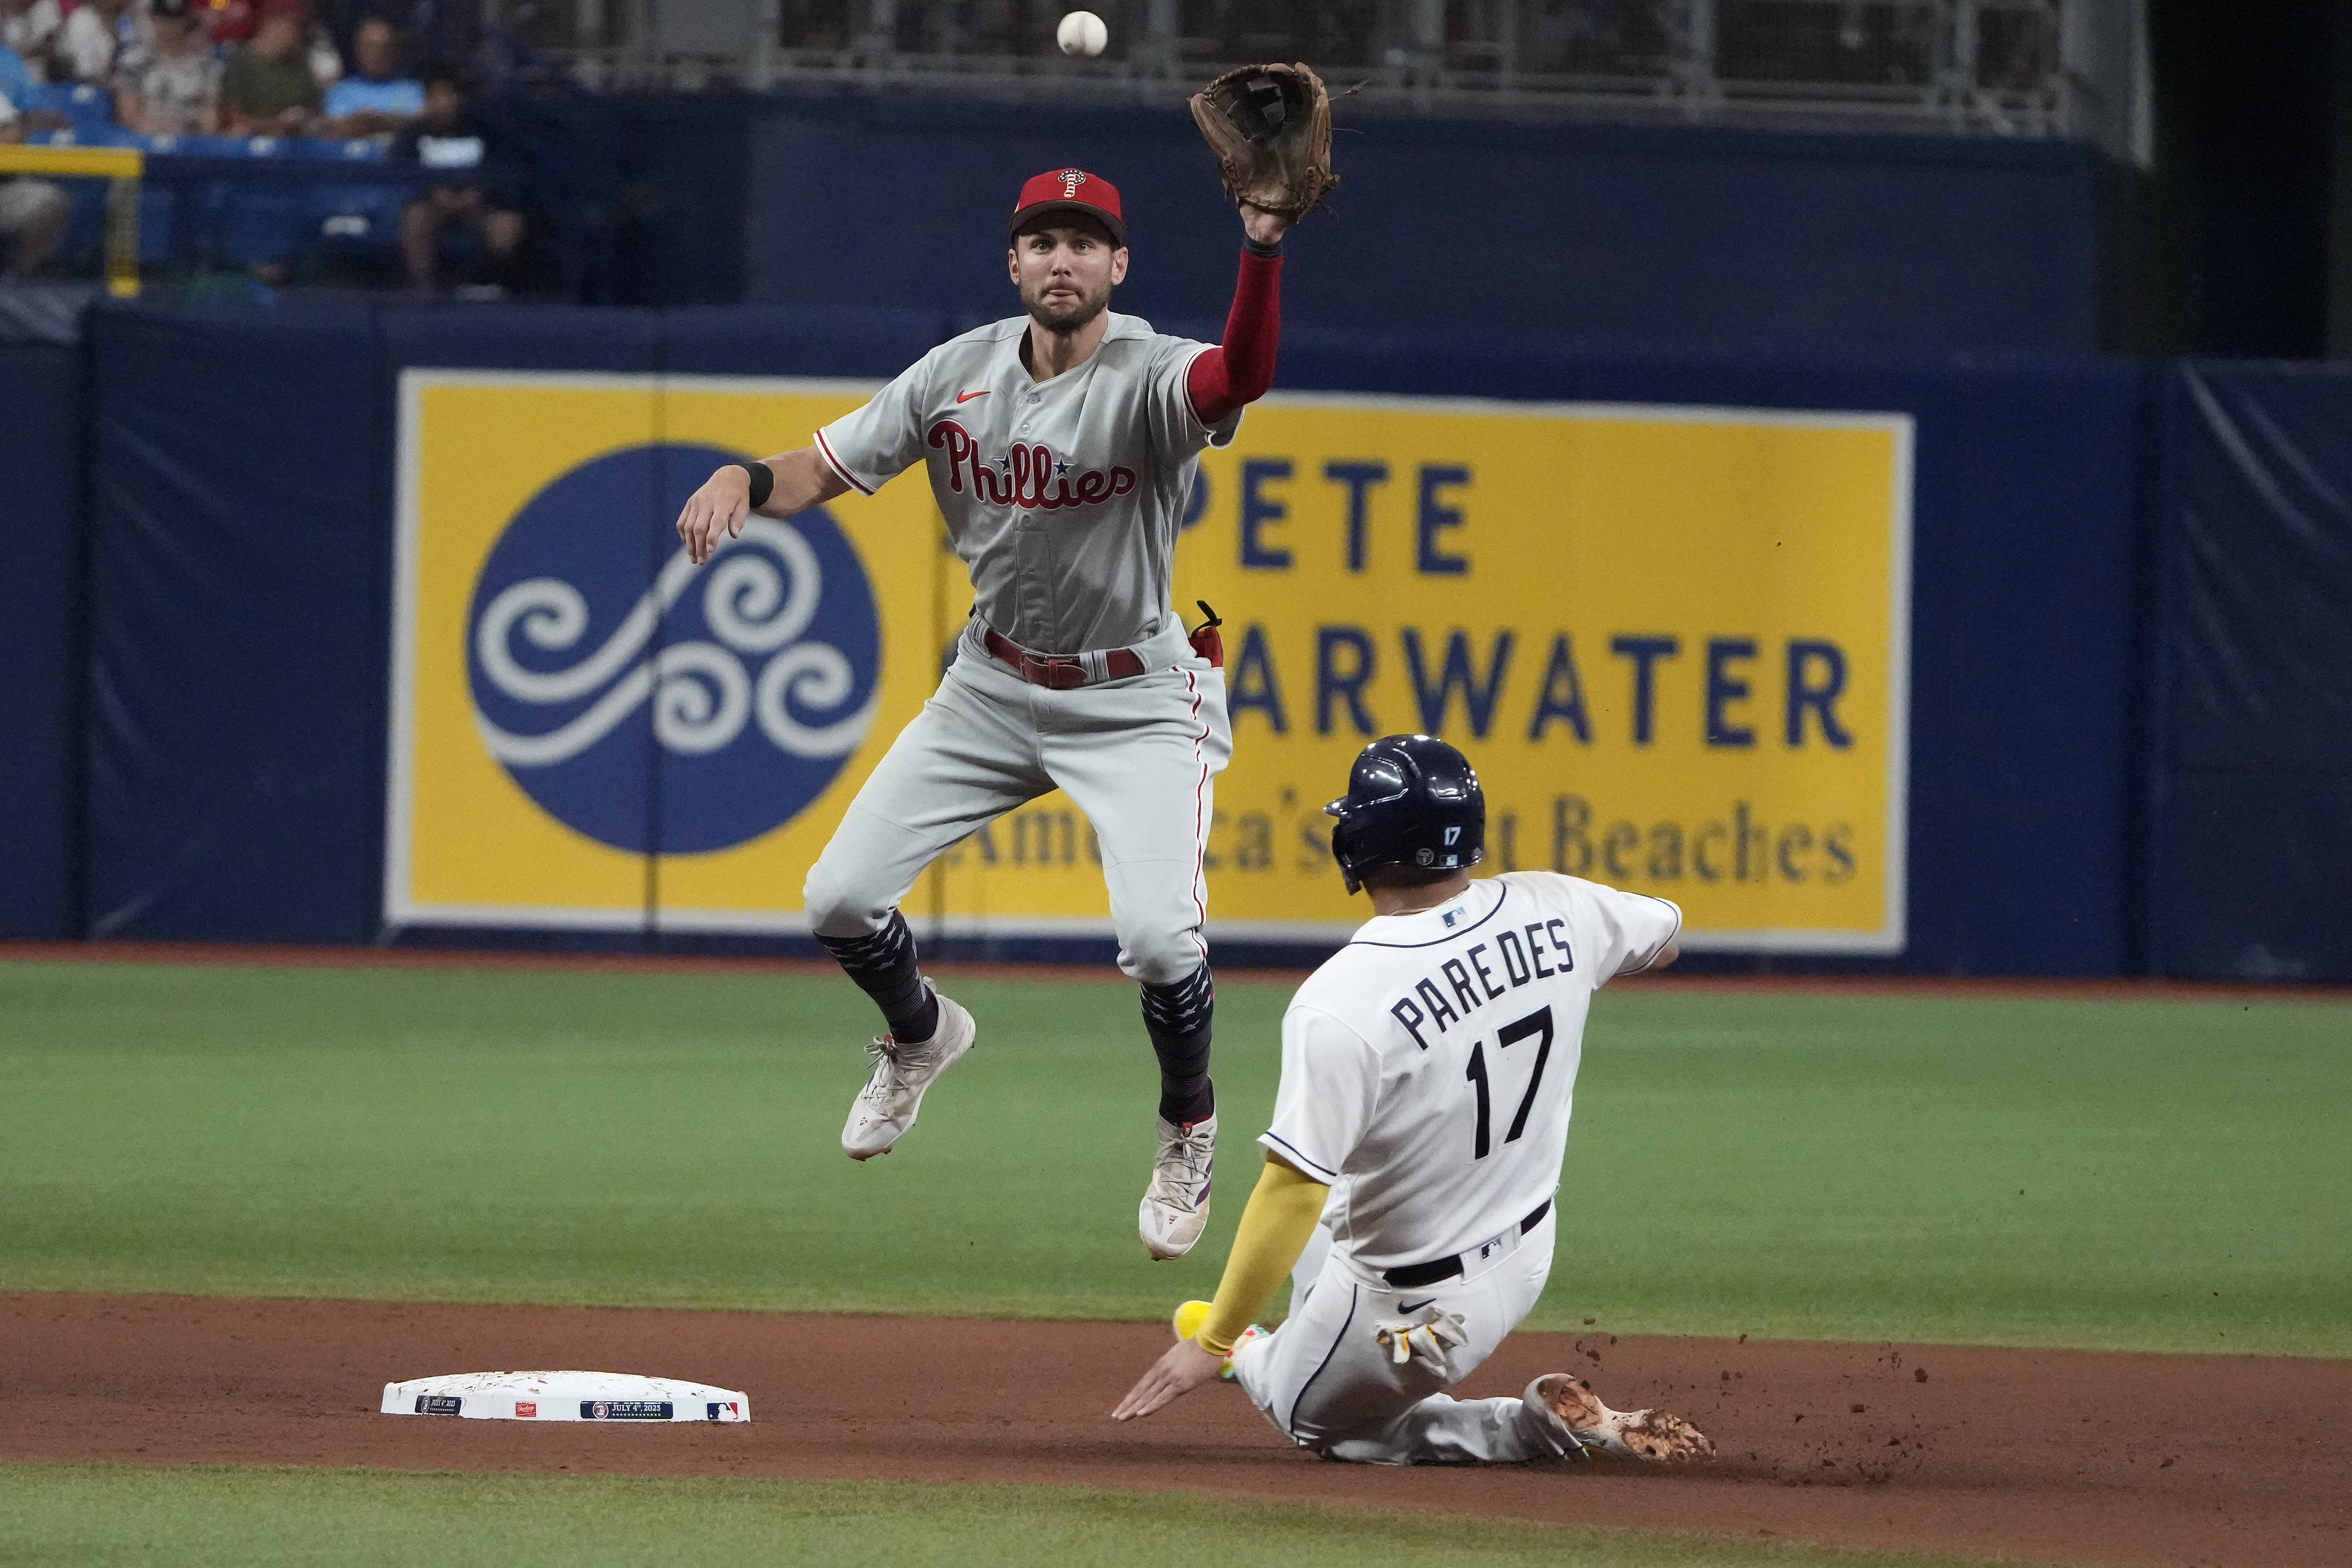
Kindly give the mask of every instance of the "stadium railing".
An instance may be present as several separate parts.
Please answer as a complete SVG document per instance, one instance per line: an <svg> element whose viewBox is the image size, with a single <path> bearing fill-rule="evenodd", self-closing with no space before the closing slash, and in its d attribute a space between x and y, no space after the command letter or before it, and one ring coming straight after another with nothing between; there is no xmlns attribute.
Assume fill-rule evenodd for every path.
<svg viewBox="0 0 2352 1568"><path fill-rule="evenodd" d="M141 264L244 267L286 262L290 257L340 248L392 255L397 248L399 210L432 172L392 158L381 141L264 137L147 135L107 122L82 122L68 130L33 132L21 146L0 148L0 172L69 177L76 207L64 247L67 256L88 256L104 239L105 268L111 292L135 295ZM510 172L485 165L484 181L507 181ZM109 180L107 194L77 175Z"/></svg>
<svg viewBox="0 0 2352 1568"><path fill-rule="evenodd" d="M479 14L592 85L649 88L860 86L1066 99L1174 100L1211 75L1246 60L1307 58L1368 108L1452 115L1852 127L2087 138L2120 158L2147 159L2146 0L1318 0L1314 5L1270 5L1262 0L1097 0L1111 40L1098 58L1066 59L1053 44L1062 0L976 6L961 0L655 0L624 8L598 0L527 5L484 0Z"/></svg>

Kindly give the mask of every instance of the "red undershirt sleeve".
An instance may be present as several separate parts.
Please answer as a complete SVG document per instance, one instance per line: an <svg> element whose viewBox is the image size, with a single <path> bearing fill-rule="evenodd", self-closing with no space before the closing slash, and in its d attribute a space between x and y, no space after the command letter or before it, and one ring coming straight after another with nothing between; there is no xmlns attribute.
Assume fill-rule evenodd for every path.
<svg viewBox="0 0 2352 1568"><path fill-rule="evenodd" d="M1262 395L1272 386L1280 332L1280 257L1262 258L1244 251L1236 289L1223 342L1195 356L1189 370L1187 385L1194 411L1204 425L1214 426Z"/></svg>

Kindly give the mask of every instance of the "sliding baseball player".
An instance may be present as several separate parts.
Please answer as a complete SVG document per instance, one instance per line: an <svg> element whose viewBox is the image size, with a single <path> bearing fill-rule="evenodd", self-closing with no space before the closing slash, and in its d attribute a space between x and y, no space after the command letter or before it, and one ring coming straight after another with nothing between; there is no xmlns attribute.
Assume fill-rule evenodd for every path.
<svg viewBox="0 0 2352 1568"><path fill-rule="evenodd" d="M1609 979L1672 963L1681 913L1673 903L1546 871L1517 872L1474 883L1466 873L1482 858L1485 806L1475 772L1454 747L1427 736L1389 736L1364 748L1345 796L1332 803L1334 851L1349 891L1367 890L1375 916L1299 989L1284 1019L1282 1075L1261 1178L1245 1211L1215 1300L1178 1310L1178 1341L1114 1410L1120 1421L1145 1415L1222 1373L1294 1441L1333 1459L1380 1464L1517 1461L1599 1452L1672 1461L1712 1454L1712 1443L1685 1421L1662 1412L1610 1410L1583 1379L1563 1372L1538 1376L1519 1396L1459 1402L1444 1392L1476 1370L1537 1303L1552 1263L1559 1183L1589 999ZM1293 1311L1270 1333L1251 1323L1295 1262Z"/></svg>

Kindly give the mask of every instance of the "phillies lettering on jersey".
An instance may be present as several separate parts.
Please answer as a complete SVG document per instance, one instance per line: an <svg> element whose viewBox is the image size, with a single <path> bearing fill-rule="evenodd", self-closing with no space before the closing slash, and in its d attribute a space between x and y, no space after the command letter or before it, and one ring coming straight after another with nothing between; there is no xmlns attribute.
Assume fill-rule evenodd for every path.
<svg viewBox="0 0 2352 1568"><path fill-rule="evenodd" d="M1299 989L1284 1020L1282 1073L1273 1123L1260 1142L1281 1159L1334 1189L1325 1216L1336 1247L1370 1272L1445 1259L1510 1234L1557 1191L1591 994L1614 975L1650 963L1680 930L1680 910L1670 902L1550 872L1534 870L1480 881L1434 909L1370 920Z"/></svg>
<svg viewBox="0 0 2352 1568"><path fill-rule="evenodd" d="M1111 312L1099 346L1081 365L1041 383L1020 356L1029 321L1013 317L936 347L856 411L817 432L817 449L840 478L865 494L921 462L957 552L971 570L979 620L1034 653L1066 655L1132 647L1149 640L1171 620L1172 554L1203 447L1229 444L1239 427L1239 412L1208 427L1192 408L1186 373L1206 344L1154 332L1147 322Z"/></svg>
<svg viewBox="0 0 2352 1568"><path fill-rule="evenodd" d="M1003 475L982 456L978 441L956 421L943 418L931 427L927 445L945 448L948 455L947 479L951 491L963 491L967 471L974 492L997 504L1050 510L1095 503L1132 491L1137 479L1132 469L1114 466L1107 475L1098 469L1086 470L1072 483L1069 461L1057 461L1046 447L1014 443L1002 458ZM1052 491L1045 488L1049 474L1055 481Z"/></svg>

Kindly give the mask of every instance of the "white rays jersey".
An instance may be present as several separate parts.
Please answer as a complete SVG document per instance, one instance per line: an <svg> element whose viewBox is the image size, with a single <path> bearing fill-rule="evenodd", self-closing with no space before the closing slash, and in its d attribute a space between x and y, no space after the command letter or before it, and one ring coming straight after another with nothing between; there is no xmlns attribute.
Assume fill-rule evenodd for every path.
<svg viewBox="0 0 2352 1568"><path fill-rule="evenodd" d="M1170 615L1172 556L1203 447L1229 444L1240 426L1238 409L1213 426L1202 424L1190 400L1186 376L1205 343L1154 332L1147 321L1112 312L1103 342L1079 367L1036 383L1020 354L1031 323L1022 316L971 331L933 349L859 409L816 433L817 448L839 478L864 494L922 460L954 546L971 574L979 619L1032 652L1064 655L1129 647L1151 638Z"/></svg>
<svg viewBox="0 0 2352 1568"><path fill-rule="evenodd" d="M1324 1217L1335 1248L1368 1275L1465 1254L1517 1228L1558 1190L1591 994L1612 977L1647 966L1680 931L1681 910L1671 902L1548 871L1520 871L1475 882L1460 896L1430 910L1370 920L1298 990L1284 1018L1282 1077L1265 1147L1333 1189Z"/></svg>

